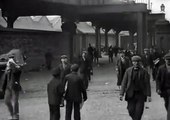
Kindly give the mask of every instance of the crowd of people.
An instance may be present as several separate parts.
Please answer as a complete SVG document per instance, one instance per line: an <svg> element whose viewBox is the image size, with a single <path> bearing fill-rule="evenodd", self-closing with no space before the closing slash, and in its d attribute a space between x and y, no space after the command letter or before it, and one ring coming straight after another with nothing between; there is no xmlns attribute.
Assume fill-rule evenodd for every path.
<svg viewBox="0 0 170 120"><path fill-rule="evenodd" d="M129 114L133 120L141 120L142 115L144 110L144 103L147 101L151 101L150 73L154 81L156 81L156 90L159 95L164 99L165 103L165 107L167 111L167 120L170 120L170 107L169 103L170 97L170 81L169 83L170 75L170 53L165 54L156 52L156 49L152 49L144 48L144 55L138 55L133 51L124 50L122 49L115 53L113 49L111 45L108 50L109 63L113 63L113 52L117 58L116 71L117 69L117 85L120 91L120 100L123 100L124 95L127 102L127 107ZM78 61L72 64L69 63L67 55L62 55L60 58L60 63L55 68L51 70L53 78L50 81L47 86L48 100L50 115L50 120L60 120L60 107L66 107L65 120L71 120L71 114L74 107L74 120L81 120L80 110L87 99L87 92L91 75L93 75L93 62L98 62L99 53L96 53L97 59L96 61L95 56L95 49L89 44L87 51L83 51ZM8 56L8 61L6 65L7 83L7 87L5 93L5 103L9 111L11 120L19 119L19 105L18 100L19 96L19 92L22 88L20 85L20 78L22 65L15 59L15 55L12 54ZM53 57L48 50L45 56L47 58L53 59ZM47 69L50 70L51 68L51 62L47 61ZM65 103L65 99L66 101L66 106ZM117 53L119 56L117 57Z"/></svg>
<svg viewBox="0 0 170 120"><path fill-rule="evenodd" d="M151 102L151 91L150 78L152 78L156 83L156 92L164 99L165 103L165 107L167 111L167 120L169 120L170 118L170 107L169 103L170 99L170 84L169 80L170 72L169 67L170 69L170 53L164 54L166 53L160 53L155 49L150 49L146 48L144 49L144 53L143 55L139 55L129 52L131 51L124 50L119 52L120 57L118 58L116 68L118 81L117 79L117 84L120 90L120 100L123 100L123 96L125 96L125 100L127 101L127 107L129 114L132 119L133 120L141 120L144 109L144 103L147 101Z"/></svg>

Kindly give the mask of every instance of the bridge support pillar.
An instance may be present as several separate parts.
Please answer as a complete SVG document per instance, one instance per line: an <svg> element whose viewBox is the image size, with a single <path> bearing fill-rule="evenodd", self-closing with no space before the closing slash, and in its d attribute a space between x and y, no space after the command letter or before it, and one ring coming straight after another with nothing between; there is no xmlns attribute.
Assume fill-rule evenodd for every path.
<svg viewBox="0 0 170 120"><path fill-rule="evenodd" d="M115 36L116 42L116 47L121 47L121 42L119 40L119 34L121 30L116 30Z"/></svg>
<svg viewBox="0 0 170 120"><path fill-rule="evenodd" d="M146 47L147 35L147 23L146 14L141 12L137 13L137 52L138 54L142 54L143 52L144 47Z"/></svg>
<svg viewBox="0 0 170 120"><path fill-rule="evenodd" d="M7 28L13 28L15 20L19 17L13 16L8 16L6 22L7 20Z"/></svg>
<svg viewBox="0 0 170 120"><path fill-rule="evenodd" d="M98 50L99 56L100 58L101 56L101 40L100 27L98 26L97 25L95 30L96 38L96 49Z"/></svg>
<svg viewBox="0 0 170 120"><path fill-rule="evenodd" d="M108 50L108 44L109 46L108 41L108 31L110 30L106 29L105 30L105 50L107 54Z"/></svg>
<svg viewBox="0 0 170 120"><path fill-rule="evenodd" d="M76 34L76 28L77 28L76 24L72 21L66 20L68 21L65 21L63 22L61 27L63 32L68 33L70 34L69 43L70 50L69 51L69 56L70 54L69 58L70 56L70 62L73 62L73 48L74 44L73 46L74 35Z"/></svg>
<svg viewBox="0 0 170 120"><path fill-rule="evenodd" d="M132 31L129 31L130 38L129 45L129 49L134 50L134 44L133 46L134 40L134 33L136 32Z"/></svg>

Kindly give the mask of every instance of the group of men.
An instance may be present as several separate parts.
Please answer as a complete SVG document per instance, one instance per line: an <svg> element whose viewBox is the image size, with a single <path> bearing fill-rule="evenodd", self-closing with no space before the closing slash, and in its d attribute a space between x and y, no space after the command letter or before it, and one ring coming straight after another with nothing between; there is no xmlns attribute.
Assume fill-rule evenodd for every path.
<svg viewBox="0 0 170 120"><path fill-rule="evenodd" d="M70 65L68 62L68 59L66 55L62 55L61 58L61 63L55 68L54 69L52 73L53 77L51 81L48 84L47 88L48 96L48 100L50 112L50 120L59 120L60 118L60 107L64 107L64 98L66 101L66 111L65 120L71 120L71 116L73 107L74 107L74 118L75 120L79 120L81 119L80 114L80 110L82 106L82 105L87 99L87 95L86 91L88 87L88 72L87 74L89 67L88 69L89 64L86 60L86 52L83 52L82 54L82 58L81 58L79 63Z"/></svg>
<svg viewBox="0 0 170 120"><path fill-rule="evenodd" d="M120 57L117 62L118 80L117 85L119 86L120 90L120 100L123 100L123 96L125 95L125 99L127 102L127 107L130 117L131 115L132 120L141 120L142 115L144 110L144 103L147 101L151 102L151 93L150 80L150 76L148 68L150 67L152 70L153 80L157 81L156 82L156 90L159 95L164 98L165 103L165 107L167 111L167 120L169 120L170 118L170 108L169 104L170 98L170 53L167 53L162 59L161 56L157 54L159 53L155 53L151 56L148 52L148 49L144 49L144 55L140 56L138 55L134 55L130 60L127 56L126 58L124 51L120 53ZM163 60L164 57L165 63L162 62L161 59ZM149 60L153 60L153 62L151 61Z"/></svg>
<svg viewBox="0 0 170 120"><path fill-rule="evenodd" d="M80 110L83 104L87 99L87 95L86 91L88 88L90 77L90 72L92 68L92 64L88 57L88 53L85 51L83 51L81 57L78 62L71 65L68 61L68 57L66 55L62 55L60 59L61 63L57 67L52 70L52 75L53 77L47 86L48 100L50 115L50 120L60 120L60 107L65 107L64 100L66 100L66 109L65 120L71 120L71 114L74 107L74 120L81 120ZM144 53L141 57L137 55L132 56L132 58L127 57L124 52L120 52L120 57L117 62L118 80L117 85L120 86L120 100L123 100L124 95L127 102L127 107L129 114L133 120L141 120L144 109L144 105L146 101L151 101L151 97L150 76L148 70L148 66L156 67L154 65L152 66L149 60L151 57L153 60L153 56L149 56L148 49L144 49ZM21 89L19 78L21 74L21 69L22 65L19 65L16 60L14 55L12 53L9 57L6 68L7 76L7 86L5 94L5 102L7 106L10 113L10 118L11 120L15 119L19 119L19 107L18 102L19 92ZM170 53L167 53L164 57L165 63L157 68L154 78L153 78L156 82L156 90L159 95L164 99L165 103L165 107L167 111L167 120L170 120L170 104L169 106L170 96ZM153 61L153 64L157 65L160 61L161 58L158 59L155 57L159 61ZM11 99L13 99L14 105L11 100Z"/></svg>

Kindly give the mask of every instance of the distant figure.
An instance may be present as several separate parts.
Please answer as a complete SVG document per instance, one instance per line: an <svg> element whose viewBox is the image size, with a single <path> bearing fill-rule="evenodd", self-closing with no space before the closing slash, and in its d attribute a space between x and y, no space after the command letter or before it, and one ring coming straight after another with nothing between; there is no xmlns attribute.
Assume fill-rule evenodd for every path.
<svg viewBox="0 0 170 120"><path fill-rule="evenodd" d="M94 61L97 65L99 62L99 54L97 49L95 47L94 52Z"/></svg>
<svg viewBox="0 0 170 120"><path fill-rule="evenodd" d="M119 51L119 47L115 46L113 49L113 51L115 55L116 58Z"/></svg>
<svg viewBox="0 0 170 120"><path fill-rule="evenodd" d="M153 64L152 72L153 80L155 81L158 69L160 66L161 65L163 64L163 60L160 53L155 49L153 49L153 53L151 55L152 60Z"/></svg>
<svg viewBox="0 0 170 120"><path fill-rule="evenodd" d="M87 53L88 52L84 51L83 52L78 64L79 64L79 71L81 78L82 78L85 85L86 90L88 88L89 80L88 78L90 73L89 72L90 68L91 70L91 65L89 59L87 59Z"/></svg>
<svg viewBox="0 0 170 120"><path fill-rule="evenodd" d="M48 100L50 115L50 120L60 120L60 106L61 100L63 96L64 90L61 83L60 76L60 69L55 69L55 71L53 73L53 77L51 81L49 82L47 86Z"/></svg>
<svg viewBox="0 0 170 120"><path fill-rule="evenodd" d="M165 103L165 107L167 111L167 120L170 120L170 53L167 53L164 58L165 60L165 64L164 64L159 67L156 79L156 90L159 95L163 98Z"/></svg>
<svg viewBox="0 0 170 120"><path fill-rule="evenodd" d="M144 54L142 56L142 63L143 67L147 69L149 72L149 68L151 68L152 60L151 56L149 52L149 49L147 48L144 49Z"/></svg>
<svg viewBox="0 0 170 120"><path fill-rule="evenodd" d="M118 78L117 82L117 86L120 88L123 78L125 72L127 68L129 68L131 64L130 65L130 61L128 57L126 57L124 52L122 50L120 53L120 57L117 61L117 67L116 65L117 74L117 78Z"/></svg>
<svg viewBox="0 0 170 120"><path fill-rule="evenodd" d="M109 63L113 63L113 49L112 45L111 45L108 50L109 62Z"/></svg>
<svg viewBox="0 0 170 120"><path fill-rule="evenodd" d="M88 51L88 55L91 63L93 63L93 59L94 55L93 52L94 54L94 50L90 43L89 44Z"/></svg>
<svg viewBox="0 0 170 120"><path fill-rule="evenodd" d="M77 74L79 68L77 64L73 64L71 67L71 73L69 74L65 77L65 81L66 85L65 86L66 90L65 94L66 104L66 113L65 120L71 120L73 106L74 108L74 119L77 120L81 120L80 110L81 108L81 104L87 100L87 95L85 86L82 79L81 78L80 76L79 78L78 72Z"/></svg>
<svg viewBox="0 0 170 120"><path fill-rule="evenodd" d="M52 60L53 62L53 56L49 48L45 54L46 69L47 68L49 70L51 70Z"/></svg>
<svg viewBox="0 0 170 120"><path fill-rule="evenodd" d="M143 114L144 108L144 104L148 97L148 101L151 101L151 92L150 81L150 77L148 73L145 69L140 66L141 58L142 57L137 56L133 56L132 59L133 66L127 69L124 76L121 87L120 96L120 100L123 100L123 97L126 92L125 99L127 102L127 107L129 114L132 119L133 120L141 120L141 118Z"/></svg>

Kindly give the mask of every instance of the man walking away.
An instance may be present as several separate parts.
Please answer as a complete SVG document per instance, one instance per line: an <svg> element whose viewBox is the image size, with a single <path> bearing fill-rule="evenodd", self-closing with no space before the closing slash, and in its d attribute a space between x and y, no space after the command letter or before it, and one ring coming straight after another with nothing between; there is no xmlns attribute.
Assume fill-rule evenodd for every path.
<svg viewBox="0 0 170 120"><path fill-rule="evenodd" d="M77 64L73 64L71 67L71 73L69 74L65 77L66 89L65 95L66 103L66 113L65 120L71 120L71 116L73 107L74 107L74 120L81 120L80 110L80 106L82 102L82 101L86 101L87 99L87 95L85 87L83 81L79 76L77 72L79 68Z"/></svg>
<svg viewBox="0 0 170 120"><path fill-rule="evenodd" d="M131 115L132 120L141 120L142 115L144 110L144 104L148 96L148 101L151 101L151 94L150 81L150 77L148 73L145 69L140 66L141 57L137 56L133 56L132 58L132 62L133 66L127 69L124 76L122 83L122 85L120 93L120 100L123 100L123 97L126 92L125 99L127 102L127 107L130 117Z"/></svg>
<svg viewBox="0 0 170 120"><path fill-rule="evenodd" d="M62 85L60 79L60 69L55 69L55 72L53 72L53 77L51 81L49 82L47 86L48 100L50 115L50 120L60 120L60 104L62 96L64 92L63 88L62 90Z"/></svg>

